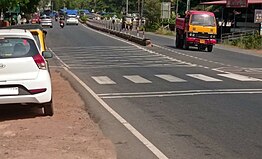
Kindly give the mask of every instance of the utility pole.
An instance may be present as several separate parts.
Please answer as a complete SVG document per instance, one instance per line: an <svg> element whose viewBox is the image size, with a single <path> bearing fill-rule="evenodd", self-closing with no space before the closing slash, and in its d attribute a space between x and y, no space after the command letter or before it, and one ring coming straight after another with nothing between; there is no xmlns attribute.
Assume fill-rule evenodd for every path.
<svg viewBox="0 0 262 159"><path fill-rule="evenodd" d="M141 23L141 0L138 0L138 23L137 21L138 25L136 25L140 27Z"/></svg>
<svg viewBox="0 0 262 159"><path fill-rule="evenodd" d="M97 5L96 0L94 0L95 4L94 8L94 12L96 12L96 7Z"/></svg>
<svg viewBox="0 0 262 159"><path fill-rule="evenodd" d="M176 19L178 16L178 1L180 0L176 0Z"/></svg>
<svg viewBox="0 0 262 159"><path fill-rule="evenodd" d="M178 1L180 0L176 0L176 18L175 19L179 18L178 17ZM177 38L176 40L177 35L176 37L175 35L174 45L176 45L176 42ZM176 35L177 34L176 31L176 25L174 30L175 34ZM178 46L176 46L176 47L177 47Z"/></svg>
<svg viewBox="0 0 262 159"><path fill-rule="evenodd" d="M126 15L128 15L128 0L126 0Z"/></svg>
<svg viewBox="0 0 262 159"><path fill-rule="evenodd" d="M141 15L141 0L138 0L138 11L140 17Z"/></svg>
<svg viewBox="0 0 262 159"><path fill-rule="evenodd" d="M187 7L186 11L188 11L190 8L190 0L187 0Z"/></svg>
<svg viewBox="0 0 262 159"><path fill-rule="evenodd" d="M143 17L144 4L144 0L142 0L141 9L141 17Z"/></svg>

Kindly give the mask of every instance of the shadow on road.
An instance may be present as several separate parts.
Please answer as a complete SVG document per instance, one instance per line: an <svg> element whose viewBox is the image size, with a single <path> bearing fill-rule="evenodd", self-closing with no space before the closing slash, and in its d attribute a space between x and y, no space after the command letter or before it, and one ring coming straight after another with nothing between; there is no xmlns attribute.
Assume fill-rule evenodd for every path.
<svg viewBox="0 0 262 159"><path fill-rule="evenodd" d="M37 107L33 107L28 105L0 105L0 122L6 121L9 120L15 120L20 119L33 118L41 116L43 116L43 112L41 108Z"/></svg>
<svg viewBox="0 0 262 159"><path fill-rule="evenodd" d="M178 50L191 51L199 52L198 48L191 47L187 50L181 48L177 48L174 46L169 45L165 45L165 47L169 47L167 48Z"/></svg>

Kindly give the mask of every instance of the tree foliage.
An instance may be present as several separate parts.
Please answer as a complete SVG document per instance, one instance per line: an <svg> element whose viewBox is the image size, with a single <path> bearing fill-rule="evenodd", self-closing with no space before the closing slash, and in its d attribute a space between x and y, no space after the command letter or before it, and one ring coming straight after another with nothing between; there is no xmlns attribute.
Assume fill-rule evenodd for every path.
<svg viewBox="0 0 262 159"><path fill-rule="evenodd" d="M40 0L0 0L0 8L2 8L4 12L9 9L11 9L15 7L20 6L21 11L26 13L30 13L36 11L36 9Z"/></svg>

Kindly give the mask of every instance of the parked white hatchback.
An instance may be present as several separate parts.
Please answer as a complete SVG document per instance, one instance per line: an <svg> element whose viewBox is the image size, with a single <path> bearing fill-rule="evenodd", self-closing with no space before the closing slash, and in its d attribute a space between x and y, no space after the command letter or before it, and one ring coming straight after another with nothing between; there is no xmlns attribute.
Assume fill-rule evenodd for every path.
<svg viewBox="0 0 262 159"><path fill-rule="evenodd" d="M53 54L44 50L41 55L40 51L30 31L19 29L0 29L0 106L5 106L9 104L20 104L32 106L37 106L43 108L44 115L53 116L52 92L51 81L47 63L45 58L51 58Z"/></svg>

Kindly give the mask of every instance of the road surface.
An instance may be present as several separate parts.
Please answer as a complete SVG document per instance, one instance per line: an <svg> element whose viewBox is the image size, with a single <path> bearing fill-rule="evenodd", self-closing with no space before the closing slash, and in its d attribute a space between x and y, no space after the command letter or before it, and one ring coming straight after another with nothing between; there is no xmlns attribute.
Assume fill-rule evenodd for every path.
<svg viewBox="0 0 262 159"><path fill-rule="evenodd" d="M151 35L153 47L147 48L130 43L113 36L95 31L82 25L76 26L66 26L63 30L56 23L53 29L48 29L47 39L48 46L54 53L56 57L51 65L58 65L65 68L73 77L68 76L72 83L90 107L91 115L100 125L104 133L111 138L117 149L118 158L125 159L157 158L200 159L244 159L248 158L257 159L262 157L262 70L261 57L238 53L215 48L213 52L200 52L194 49L187 51L174 48L172 39Z"/></svg>

